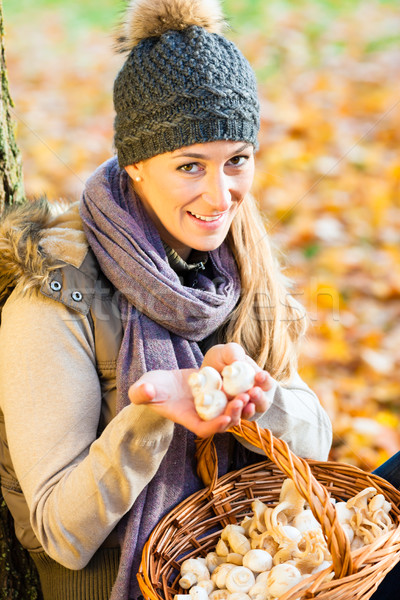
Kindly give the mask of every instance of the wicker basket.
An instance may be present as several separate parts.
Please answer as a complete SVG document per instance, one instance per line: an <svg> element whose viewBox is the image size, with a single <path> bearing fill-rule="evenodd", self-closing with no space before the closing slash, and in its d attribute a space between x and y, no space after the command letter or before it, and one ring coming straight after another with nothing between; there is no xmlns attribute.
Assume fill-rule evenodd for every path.
<svg viewBox="0 0 400 600"><path fill-rule="evenodd" d="M237 523L247 515L252 515L251 503L255 497L272 506L278 503L282 481L288 477L292 479L301 495L307 500L317 520L321 523L333 560L333 566L304 580L283 596L280 600L302 600L308 598L317 598L321 600L368 600L381 581L400 559L400 526L358 550L351 552L348 540L337 520L335 511L329 497L345 500L369 486L373 486L392 503L391 517L398 523L400 515L400 492L383 479L348 464L303 460L292 453L285 442L272 436L271 431L259 429L256 423L242 422L239 426L233 427L230 431L263 450L270 459L225 475L217 480L216 454L212 438L199 442L197 455L200 474L207 487L192 495L176 507L156 525L144 548L138 578L142 593L147 600L172 600L176 593L184 593L178 585L180 565L186 558L205 555L215 547L223 527L229 523ZM335 577L327 582L326 574L333 569Z"/></svg>

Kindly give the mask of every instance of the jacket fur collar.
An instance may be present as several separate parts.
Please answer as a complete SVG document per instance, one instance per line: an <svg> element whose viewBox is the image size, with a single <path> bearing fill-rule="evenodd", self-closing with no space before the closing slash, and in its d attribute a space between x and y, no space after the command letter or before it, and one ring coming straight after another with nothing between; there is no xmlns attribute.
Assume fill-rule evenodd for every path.
<svg viewBox="0 0 400 600"><path fill-rule="evenodd" d="M0 308L4 304L11 291L17 286L26 291L38 288L46 281L52 271L60 267L64 262L80 268L88 249L88 245L82 227L78 203L70 205L60 202L51 204L45 197L35 201L11 206L4 211L0 223Z"/></svg>

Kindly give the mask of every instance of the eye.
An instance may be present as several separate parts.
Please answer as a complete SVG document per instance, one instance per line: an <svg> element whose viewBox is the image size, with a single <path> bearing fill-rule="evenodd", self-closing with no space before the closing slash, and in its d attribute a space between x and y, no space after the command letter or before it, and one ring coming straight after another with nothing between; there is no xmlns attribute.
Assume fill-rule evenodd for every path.
<svg viewBox="0 0 400 600"><path fill-rule="evenodd" d="M197 163L189 163L178 167L178 170L182 171L186 173L197 173L201 171L201 168L199 164Z"/></svg>
<svg viewBox="0 0 400 600"><path fill-rule="evenodd" d="M232 157L229 162L235 166L244 166L247 161L248 161L250 157L246 155L238 155L233 157Z"/></svg>

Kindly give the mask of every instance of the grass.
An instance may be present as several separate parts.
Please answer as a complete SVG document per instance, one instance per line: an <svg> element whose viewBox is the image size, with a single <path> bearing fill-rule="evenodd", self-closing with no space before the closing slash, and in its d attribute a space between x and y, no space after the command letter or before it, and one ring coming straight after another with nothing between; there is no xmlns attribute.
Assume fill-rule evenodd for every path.
<svg viewBox="0 0 400 600"><path fill-rule="evenodd" d="M4 16L6 21L9 19L15 22L22 21L26 21L30 19L36 20L35 16L44 11L56 11L61 13L64 21L69 27L73 26L81 28L94 27L105 29L118 22L119 17L123 14L125 3L123 0L16 0L7 0L3 5Z"/></svg>
<svg viewBox="0 0 400 600"><path fill-rule="evenodd" d="M261 71L257 71L258 76L264 80L281 69L282 59L274 41L276 31L279 27L279 20L290 14L301 20L303 33L310 51L313 63L318 64L320 59L319 50L320 42L335 20L356 13L365 4L364 0L222 0L224 11L232 31L228 35L234 39L240 36L256 32L262 35L268 45L271 39L271 52ZM121 20L128 0L5 0L2 5L7 33L7 23L17 24L32 24L32 28L39 30L47 12L54 12L64 25L63 45L75 44L81 35L92 29L99 29L111 33ZM377 33L364 49L365 55L400 45L400 34L393 32ZM331 49L335 54L345 51L351 40L346 39L339 41L330 41ZM399 0L370 0L378 6L398 6Z"/></svg>
<svg viewBox="0 0 400 600"><path fill-rule="evenodd" d="M223 7L233 29L252 28L268 28L274 15L292 10L306 10L315 9L319 18L326 18L353 11L366 0L228 0L224 0ZM25 20L44 10L60 10L68 24L85 27L89 25L102 28L109 28L111 23L116 23L124 11L126 0L5 0L3 7L5 18L15 20ZM379 5L398 5L398 0L375 0Z"/></svg>

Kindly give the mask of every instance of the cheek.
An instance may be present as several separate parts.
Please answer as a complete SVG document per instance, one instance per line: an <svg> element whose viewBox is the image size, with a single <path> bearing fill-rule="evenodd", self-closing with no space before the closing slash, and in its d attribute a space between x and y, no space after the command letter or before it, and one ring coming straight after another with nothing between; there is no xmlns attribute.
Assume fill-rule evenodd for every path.
<svg viewBox="0 0 400 600"><path fill-rule="evenodd" d="M249 176L244 178L243 179L238 187L238 191L239 203L241 203L249 192L250 192L252 186L253 180L253 176Z"/></svg>

